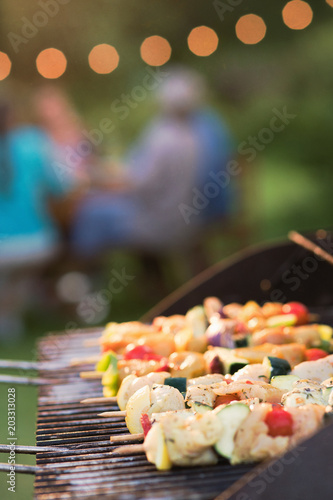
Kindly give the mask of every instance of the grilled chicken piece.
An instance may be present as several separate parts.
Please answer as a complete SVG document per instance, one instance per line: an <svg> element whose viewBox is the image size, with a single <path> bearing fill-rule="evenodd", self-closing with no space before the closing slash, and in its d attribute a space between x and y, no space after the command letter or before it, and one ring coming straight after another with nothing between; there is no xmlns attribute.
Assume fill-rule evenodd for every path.
<svg viewBox="0 0 333 500"><path fill-rule="evenodd" d="M301 441L306 439L312 435L319 429L322 424L323 418L326 410L326 406L315 404L311 405L305 405L300 407L294 408L288 408L288 412L292 414L293 420L293 434L290 438L289 446L295 446Z"/></svg>
<svg viewBox="0 0 333 500"><path fill-rule="evenodd" d="M179 391L173 387L166 385L161 385L155 384L151 389L150 396L151 394L151 404L148 413L149 417L154 413L164 412L171 410L180 410L185 409L185 405L183 397Z"/></svg>
<svg viewBox="0 0 333 500"><path fill-rule="evenodd" d="M247 462L257 461L272 457L283 453L303 440L309 437L319 429L322 423L325 412L325 406L321 405L313 404L298 407L288 408L293 420L292 428L293 432L291 436L279 436L273 437L268 434L268 427L265 422L265 419L272 406L268 404L261 404L253 407L251 412L238 429L235 438L235 445L231 461L232 464Z"/></svg>
<svg viewBox="0 0 333 500"><path fill-rule="evenodd" d="M223 382L213 387L213 390L216 395L225 395L234 394L236 399L240 400L258 398L260 402L277 403L281 403L281 398L286 391L276 388L266 382L256 381L254 384L249 381L244 381L236 381L229 384Z"/></svg>
<svg viewBox="0 0 333 500"><path fill-rule="evenodd" d="M239 381L243 380L256 381L268 382L270 374L268 367L261 364L254 364L248 365L235 372L231 377L233 381Z"/></svg>
<svg viewBox="0 0 333 500"><path fill-rule="evenodd" d="M221 423L212 412L208 412L202 415L198 414L185 418L181 415L176 414L166 416L160 419L160 423L165 437L168 452L171 462L176 465L188 466L201 465L211 465L217 463L217 456L211 448L218 440L222 432Z"/></svg>
<svg viewBox="0 0 333 500"><path fill-rule="evenodd" d="M194 402L207 405L213 407L214 407L215 401L217 396L214 391L214 387L218 387L220 384L215 384L207 385L199 384L197 385L192 385L187 389L186 396L185 400L188 406L192 407Z"/></svg>
<svg viewBox="0 0 333 500"><path fill-rule="evenodd" d="M281 401L284 406L288 408L288 412L290 407L295 407L302 406L310 404L322 405L326 405L327 402L323 394L323 387L318 383L305 379L301 379L294 382L292 390L283 395Z"/></svg>
<svg viewBox="0 0 333 500"><path fill-rule="evenodd" d="M306 361L301 363L294 367L292 373L298 376L302 379L311 379L312 381L316 381L321 382L333 376L333 354L315 361Z"/></svg>
<svg viewBox="0 0 333 500"><path fill-rule="evenodd" d="M188 380L187 385L188 388L193 385L200 385L198 384L205 385L209 385L217 383L224 381L225 377L221 374L208 374L200 377L194 378Z"/></svg>
<svg viewBox="0 0 333 500"><path fill-rule="evenodd" d="M124 378L120 386L117 396L117 403L120 409L121 410L125 410L128 401L131 396L138 390L146 385L147 385L151 388L155 384L163 384L166 378L171 375L167 372L152 372L148 374L140 377L133 374L131 374Z"/></svg>
<svg viewBox="0 0 333 500"><path fill-rule="evenodd" d="M240 426L235 436L234 442L235 444L231 460L232 464L257 461L278 455L286 451L288 447L289 438L285 436L281 436L273 437L268 435L268 427L265 423L265 419L268 412L271 411L271 404L265 404L256 405L248 416Z"/></svg>

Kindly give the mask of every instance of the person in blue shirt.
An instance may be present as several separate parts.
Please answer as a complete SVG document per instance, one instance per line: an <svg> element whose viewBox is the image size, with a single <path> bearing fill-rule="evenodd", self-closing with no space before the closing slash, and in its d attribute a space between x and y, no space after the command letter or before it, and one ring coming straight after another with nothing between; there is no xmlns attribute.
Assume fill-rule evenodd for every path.
<svg viewBox="0 0 333 500"><path fill-rule="evenodd" d="M19 328L18 321L22 304L20 300L21 278L34 267L39 267L54 258L59 250L61 241L59 232L48 211L48 201L50 196L60 196L68 190L68 186L64 179L58 176L52 165L53 146L45 133L36 127L30 126L11 127L12 113L10 105L5 101L0 103L0 331L8 330L8 334Z"/></svg>

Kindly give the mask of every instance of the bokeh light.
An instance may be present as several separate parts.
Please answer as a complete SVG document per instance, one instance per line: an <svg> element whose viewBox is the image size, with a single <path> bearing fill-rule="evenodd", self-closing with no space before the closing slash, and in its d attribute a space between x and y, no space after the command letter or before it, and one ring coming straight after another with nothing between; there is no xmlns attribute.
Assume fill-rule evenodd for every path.
<svg viewBox="0 0 333 500"><path fill-rule="evenodd" d="M254 14L248 14L241 17L238 21L236 25L236 34L239 40L246 44L256 44L260 42L264 38L266 34L266 25L264 21L261 17Z"/></svg>
<svg viewBox="0 0 333 500"><path fill-rule="evenodd" d="M171 47L168 41L164 38L160 36L155 35L149 37L144 40L140 48L141 59L149 65L154 66L160 66L164 64L169 61L172 52Z"/></svg>
<svg viewBox="0 0 333 500"><path fill-rule="evenodd" d="M67 65L67 60L64 54L60 50L53 48L49 48L40 52L36 59L36 64L38 72L45 78L50 79L54 79L58 78L65 72Z"/></svg>
<svg viewBox="0 0 333 500"><path fill-rule="evenodd" d="M10 73L12 64L7 54L3 52L0 52L0 80L4 80Z"/></svg>
<svg viewBox="0 0 333 500"><path fill-rule="evenodd" d="M200 26L193 29L190 33L187 40L189 48L195 55L204 57L212 54L217 49L219 40L216 32L212 29L206 26Z"/></svg>
<svg viewBox="0 0 333 500"><path fill-rule="evenodd" d="M285 5L282 12L283 21L290 29L299 30L306 28L312 21L313 17L313 12L311 7L308 3L301 0L292 0Z"/></svg>
<svg viewBox="0 0 333 500"><path fill-rule="evenodd" d="M102 74L108 74L115 70L119 63L119 56L117 50L113 46L106 44L101 44L94 47L89 54L88 59L90 68L97 73Z"/></svg>

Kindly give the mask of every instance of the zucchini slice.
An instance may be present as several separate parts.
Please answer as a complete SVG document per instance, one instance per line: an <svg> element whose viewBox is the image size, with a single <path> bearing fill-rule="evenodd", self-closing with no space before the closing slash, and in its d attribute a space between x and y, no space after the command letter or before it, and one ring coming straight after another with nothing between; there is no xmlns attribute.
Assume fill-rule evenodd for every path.
<svg viewBox="0 0 333 500"><path fill-rule="evenodd" d="M291 371L291 367L288 361L284 359L279 358L270 356L266 357L265 357L263 361L263 365L267 367L269 369L270 373L270 378L282 375L288 375Z"/></svg>
<svg viewBox="0 0 333 500"><path fill-rule="evenodd" d="M274 376L272 377L270 382L273 387L283 390L290 391L293 389L293 385L296 381L300 379L298 376L294 375L280 375L278 376Z"/></svg>
<svg viewBox="0 0 333 500"><path fill-rule="evenodd" d="M179 390L178 391L182 393L186 393L187 387L187 378L185 377L167 377L164 381L164 385L167 385L175 388Z"/></svg>
<svg viewBox="0 0 333 500"><path fill-rule="evenodd" d="M191 409L197 413L202 414L206 413L206 412L214 410L213 409L213 407L204 403L194 401L192 404Z"/></svg>
<svg viewBox="0 0 333 500"><path fill-rule="evenodd" d="M223 433L220 439L215 445L215 449L217 453L226 458L231 459L234 448L234 437L240 426L250 412L250 410L248 406L242 403L235 403L222 408L217 414L218 418L220 419L223 425Z"/></svg>

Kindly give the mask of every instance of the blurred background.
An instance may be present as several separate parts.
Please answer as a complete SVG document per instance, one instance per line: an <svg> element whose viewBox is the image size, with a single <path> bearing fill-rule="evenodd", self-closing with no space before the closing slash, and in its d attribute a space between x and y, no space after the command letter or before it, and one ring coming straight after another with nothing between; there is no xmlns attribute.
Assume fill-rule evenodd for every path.
<svg viewBox="0 0 333 500"><path fill-rule="evenodd" d="M32 135L15 136L11 148L30 148L31 158L47 146L49 162L49 190L52 195L43 206L56 235L52 251L59 242L61 249L42 258L36 253L28 266L22 266L22 259L8 264L6 246L11 227L0 215L0 296L4 321L0 340L1 358L34 359L36 339L47 331L64 330L138 318L160 299L186 281L198 271L250 245L283 238L291 228L303 232L331 227L333 134L333 0L300 0L267 2L263 0L180 0L112 0L61 0L17 1L1 0L0 7L0 90L2 123L8 106L12 114L2 131L1 160L6 165L5 135L19 127L35 131ZM117 234L111 232L103 243L103 256L98 248L82 253L82 227L108 227L109 214L115 220L114 200L121 200L132 172L125 167L136 143L141 146L162 117L161 106L155 99L175 67L199 76L206 89L200 103L219 117L228 134L228 151L223 168L228 171L232 201L228 209L203 218L194 198L196 192L204 193L209 208L215 196L204 190L208 180L197 187L186 205L192 221L200 220L200 224L184 224L195 229L191 245L166 245L163 250L152 245L137 245L126 238L116 245ZM34 444L36 389L17 387L17 428L19 444ZM32 498L32 477L17 476L17 498ZM6 439L6 404L7 386L0 386L4 410L0 416L2 444ZM0 207L9 207L6 185L15 182L5 175L1 179ZM94 204L96 195L108 198L101 213ZM0 490L4 499L9 495L2 473ZM122 228L137 210L133 211L118 223ZM21 462L33 463L33 458L19 456ZM223 187L218 196L226 196L227 189ZM149 141L155 145L158 140L153 134Z"/></svg>

